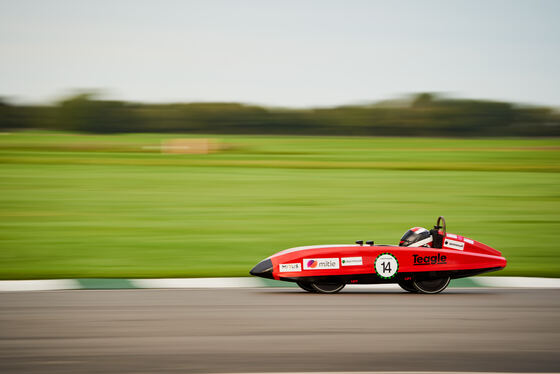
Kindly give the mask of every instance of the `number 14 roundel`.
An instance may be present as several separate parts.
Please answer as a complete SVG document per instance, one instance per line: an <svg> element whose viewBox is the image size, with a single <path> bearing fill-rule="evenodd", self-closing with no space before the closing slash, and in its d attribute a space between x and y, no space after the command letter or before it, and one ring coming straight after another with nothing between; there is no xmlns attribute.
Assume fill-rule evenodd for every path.
<svg viewBox="0 0 560 374"><path fill-rule="evenodd" d="M376 258L375 263L375 269L378 276L384 279L389 279L394 277L397 273L399 265L396 257L389 253L382 253Z"/></svg>

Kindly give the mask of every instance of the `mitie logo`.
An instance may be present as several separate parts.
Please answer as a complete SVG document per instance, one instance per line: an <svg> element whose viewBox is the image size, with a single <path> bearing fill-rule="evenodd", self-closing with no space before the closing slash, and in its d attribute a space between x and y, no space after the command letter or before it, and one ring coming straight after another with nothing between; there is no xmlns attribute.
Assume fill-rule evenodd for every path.
<svg viewBox="0 0 560 374"><path fill-rule="evenodd" d="M323 258L319 259L303 259L303 266L304 270L309 270L332 269L339 269L339 258Z"/></svg>
<svg viewBox="0 0 560 374"><path fill-rule="evenodd" d="M447 264L447 256L439 254L438 252L437 256L434 255L430 256L424 256L416 254L413 254L413 264L416 265L426 265Z"/></svg>

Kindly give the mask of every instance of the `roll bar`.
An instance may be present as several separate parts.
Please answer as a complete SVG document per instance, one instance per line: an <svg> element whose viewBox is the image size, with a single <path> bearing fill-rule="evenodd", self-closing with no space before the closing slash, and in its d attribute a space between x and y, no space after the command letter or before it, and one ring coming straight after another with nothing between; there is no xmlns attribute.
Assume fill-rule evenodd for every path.
<svg viewBox="0 0 560 374"><path fill-rule="evenodd" d="M434 229L439 230L439 229L443 229L443 234L445 237L446 233L446 222L444 217L443 216L439 216L437 220L436 224L434 227ZM443 223L443 226L440 225L440 223Z"/></svg>

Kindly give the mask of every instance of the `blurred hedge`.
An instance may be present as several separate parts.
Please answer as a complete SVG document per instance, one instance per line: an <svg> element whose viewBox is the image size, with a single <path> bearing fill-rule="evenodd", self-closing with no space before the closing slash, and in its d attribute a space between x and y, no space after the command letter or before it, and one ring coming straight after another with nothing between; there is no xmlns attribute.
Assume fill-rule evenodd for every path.
<svg viewBox="0 0 560 374"><path fill-rule="evenodd" d="M81 94L67 99L51 106L17 106L0 100L0 128L5 130L29 128L78 131L96 133L147 132L173 132L239 134L283 134L393 136L560 136L560 113L548 107L520 106L510 103L478 100L452 99L425 93L403 100L386 101L369 105L342 106L330 108L298 109L271 108L235 103L194 103L148 104L101 100L90 94Z"/></svg>

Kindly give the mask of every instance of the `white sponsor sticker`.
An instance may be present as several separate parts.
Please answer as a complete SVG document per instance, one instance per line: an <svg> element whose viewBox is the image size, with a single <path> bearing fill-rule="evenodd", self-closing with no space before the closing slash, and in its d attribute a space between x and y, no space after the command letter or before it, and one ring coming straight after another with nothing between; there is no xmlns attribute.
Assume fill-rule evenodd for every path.
<svg viewBox="0 0 560 374"><path fill-rule="evenodd" d="M341 258L341 265L344 266L352 266L363 265L362 257L347 257L345 258Z"/></svg>
<svg viewBox="0 0 560 374"><path fill-rule="evenodd" d="M399 266L398 262L395 256L389 253L383 253L378 256L375 261L375 269L378 276L384 279L388 279L393 277L397 273Z"/></svg>
<svg viewBox="0 0 560 374"><path fill-rule="evenodd" d="M318 258L313 259L303 259L303 266L304 270L311 270L334 269L339 269L339 258Z"/></svg>
<svg viewBox="0 0 560 374"><path fill-rule="evenodd" d="M470 244L474 244L474 241L470 239L466 238L464 238L464 241Z"/></svg>
<svg viewBox="0 0 560 374"><path fill-rule="evenodd" d="M457 239L457 235L453 234L451 234L451 233L446 235L450 238Z"/></svg>
<svg viewBox="0 0 560 374"><path fill-rule="evenodd" d="M464 244L463 242L449 239L446 238L444 241L444 246L450 248L454 249L463 250L464 248Z"/></svg>
<svg viewBox="0 0 560 374"><path fill-rule="evenodd" d="M289 263L287 264L280 264L279 267L279 271L282 272L294 272L301 271L301 264L299 263Z"/></svg>

